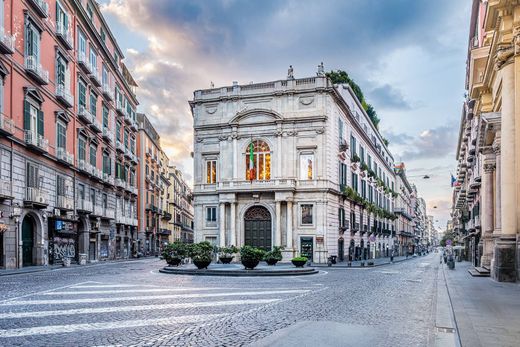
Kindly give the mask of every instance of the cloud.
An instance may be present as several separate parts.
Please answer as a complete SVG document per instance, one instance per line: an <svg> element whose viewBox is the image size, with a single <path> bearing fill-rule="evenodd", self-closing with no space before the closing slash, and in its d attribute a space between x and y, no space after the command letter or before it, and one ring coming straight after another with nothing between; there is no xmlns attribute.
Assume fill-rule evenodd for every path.
<svg viewBox="0 0 520 347"><path fill-rule="evenodd" d="M445 157L450 154L455 152L458 133L457 127L453 125L447 125L425 130L407 146L409 149L403 152L401 156L406 161L426 158L431 159Z"/></svg>
<svg viewBox="0 0 520 347"><path fill-rule="evenodd" d="M408 110L412 108L410 104L406 101L400 90L397 89L388 84L385 84L381 86L373 89L368 93L368 100L372 103L377 106L378 109L395 109Z"/></svg>
<svg viewBox="0 0 520 347"><path fill-rule="evenodd" d="M390 145L405 145L410 143L414 138L414 137L409 135L405 133L396 133L391 130L386 130L383 135L389 141Z"/></svg>

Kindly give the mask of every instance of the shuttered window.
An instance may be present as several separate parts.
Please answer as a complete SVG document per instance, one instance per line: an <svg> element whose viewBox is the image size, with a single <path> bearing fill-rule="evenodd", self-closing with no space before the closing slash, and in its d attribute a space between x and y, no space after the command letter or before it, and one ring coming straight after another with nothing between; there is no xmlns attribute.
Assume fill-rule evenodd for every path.
<svg viewBox="0 0 520 347"><path fill-rule="evenodd" d="M32 188L40 188L40 184L39 169L36 165L33 164L28 162L27 165L26 177L26 181L27 187Z"/></svg>

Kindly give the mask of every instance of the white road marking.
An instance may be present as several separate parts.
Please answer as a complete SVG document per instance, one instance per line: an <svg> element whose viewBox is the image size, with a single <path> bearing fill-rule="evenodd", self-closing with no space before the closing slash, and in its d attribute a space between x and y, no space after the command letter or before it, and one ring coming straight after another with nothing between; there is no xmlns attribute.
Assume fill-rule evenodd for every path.
<svg viewBox="0 0 520 347"><path fill-rule="evenodd" d="M283 294L306 293L311 290L275 290L273 291L231 292L211 293L198 293L182 294L162 295L148 296L126 297L91 298L55 300L26 300L12 301L0 304L0 306L27 305L52 305L73 304L88 303L111 302L131 301L142 300L170 299L185 298L199 298L216 297L237 296L244 295L242 296L263 295Z"/></svg>
<svg viewBox="0 0 520 347"><path fill-rule="evenodd" d="M221 314L208 314L206 315L194 315L180 316L168 318L148 319L128 320L113 322L85 323L80 324L58 325L42 326L26 328L19 328L3 330L0 330L0 338L39 335L62 333L72 333L82 331L105 330L138 327L154 325L170 325L177 324L196 323L210 320L224 316Z"/></svg>
<svg viewBox="0 0 520 347"><path fill-rule="evenodd" d="M420 262L419 267L426 267L432 264L430 263L421 263Z"/></svg>
<svg viewBox="0 0 520 347"><path fill-rule="evenodd" d="M144 285L132 284L100 284L96 285L75 285L70 288L122 288L129 287L127 288L136 287L159 287L156 285L148 285L142 284Z"/></svg>
<svg viewBox="0 0 520 347"><path fill-rule="evenodd" d="M28 294L0 301L0 305L6 302L8 302L31 296L44 294L51 291L56 290L58 290L72 287L72 286L80 284L95 283L99 283L101 282L85 281L87 282L83 282L75 284L65 286L47 290L37 292L33 292Z"/></svg>
<svg viewBox="0 0 520 347"><path fill-rule="evenodd" d="M147 289L140 289L118 290L104 290L82 291L68 291L50 292L42 294L44 295L73 295L96 294L118 294L125 293L129 294L134 293L142 293L165 292L175 292L194 291L217 290L226 290L229 288L151 288Z"/></svg>
<svg viewBox="0 0 520 347"><path fill-rule="evenodd" d="M217 301L183 303L152 305L133 306L111 307L86 308L63 310L42 311L24 312L18 312L0 313L0 319L28 318L31 317L43 317L69 315L91 314L104 313L111 313L140 311L153 310L176 309L199 307L212 307L223 306L242 305L265 304L276 302L282 299L254 299L252 300L239 300Z"/></svg>

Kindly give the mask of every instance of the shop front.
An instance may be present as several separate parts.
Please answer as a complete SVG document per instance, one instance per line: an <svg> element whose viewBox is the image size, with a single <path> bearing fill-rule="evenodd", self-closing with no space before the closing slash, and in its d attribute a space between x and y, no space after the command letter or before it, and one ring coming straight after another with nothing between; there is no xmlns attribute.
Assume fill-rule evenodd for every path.
<svg viewBox="0 0 520 347"><path fill-rule="evenodd" d="M56 218L51 218L49 221L48 231L49 239L48 247L49 263L54 265L63 263L64 258L69 258L74 261L78 261L78 230L76 221L67 220Z"/></svg>

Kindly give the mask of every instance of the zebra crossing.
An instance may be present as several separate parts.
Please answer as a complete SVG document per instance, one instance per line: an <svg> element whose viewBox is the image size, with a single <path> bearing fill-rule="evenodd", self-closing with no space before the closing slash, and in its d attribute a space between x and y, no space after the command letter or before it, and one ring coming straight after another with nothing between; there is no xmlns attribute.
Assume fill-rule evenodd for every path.
<svg viewBox="0 0 520 347"><path fill-rule="evenodd" d="M83 337L87 334L105 330L109 334L116 332L120 333L128 328L167 327L170 331L187 326L207 323L243 311L258 308L310 293L314 288L263 288L195 287L177 287L173 288L150 285L115 283L84 283L78 284L0 302L0 345L6 345L20 343L15 339L38 338L43 341L54 336L80 332Z"/></svg>

